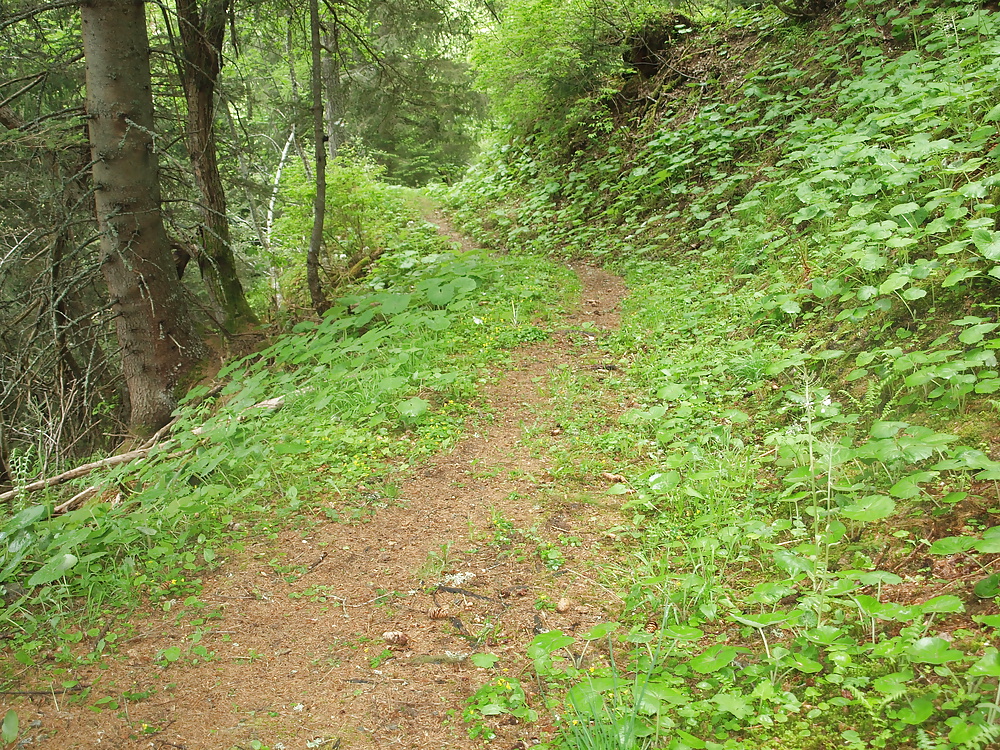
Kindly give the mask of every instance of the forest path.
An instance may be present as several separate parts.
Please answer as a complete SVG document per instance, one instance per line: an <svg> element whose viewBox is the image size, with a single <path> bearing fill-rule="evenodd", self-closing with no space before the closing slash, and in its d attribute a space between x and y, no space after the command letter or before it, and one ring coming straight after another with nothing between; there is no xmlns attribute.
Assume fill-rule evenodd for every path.
<svg viewBox="0 0 1000 750"><path fill-rule="evenodd" d="M598 456L588 473L562 477L552 457L568 437L558 422L559 409L600 413L611 424L623 408L602 383L614 369L600 345L601 334L619 326L623 280L594 267L573 266L582 286L582 300L543 341L522 347L481 393L465 436L453 450L407 472L393 498L375 497L376 513L352 523L336 523L319 514L292 528L258 528L245 548L204 579L197 604L178 603L167 613L157 604L134 619L136 635L121 648L121 659L73 676L94 687L84 706L42 696L33 705L32 747L58 749L107 747L212 750L235 748L474 748L461 714L468 697L491 679L520 677L527 691L533 690L524 650L535 634L550 628L578 634L617 615L621 602L596 581L616 553L607 548L607 530L621 522L615 502L609 502ZM525 726L501 714L485 721L503 748L528 748L539 725ZM479 669L466 658L473 652L494 654L500 659L494 669ZM439 212L427 216L455 241L464 242Z"/></svg>

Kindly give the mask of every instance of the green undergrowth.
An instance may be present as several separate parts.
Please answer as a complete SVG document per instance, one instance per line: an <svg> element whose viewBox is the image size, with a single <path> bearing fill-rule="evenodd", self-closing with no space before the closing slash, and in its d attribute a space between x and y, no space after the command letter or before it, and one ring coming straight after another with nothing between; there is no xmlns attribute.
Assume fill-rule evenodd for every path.
<svg viewBox="0 0 1000 750"><path fill-rule="evenodd" d="M430 226L407 214L404 240L384 252L371 274L337 301L321 321L303 321L256 353L225 365L216 378L222 389L199 386L186 394L168 438L153 446L146 458L89 475L68 493L26 496L0 527L0 579L5 594L0 627L13 658L4 669L7 678L35 664L60 674L80 660L100 659L126 631L128 611L141 600L197 602L203 576L242 548L246 535L274 537L283 525L365 521L380 507L400 501L393 482L412 464L455 443L492 368L503 363L510 349L543 336L553 316L559 314L570 272L546 260L457 251ZM55 515L53 507L85 484L97 487L97 497L75 510Z"/></svg>
<svg viewBox="0 0 1000 750"><path fill-rule="evenodd" d="M997 286L1000 272L998 88L1000 84L1000 18L980 4L916 2L905 6L854 2L814 27L790 24L759 8L735 12L728 23L707 23L682 58L694 70L694 47L734 83L661 77L654 104L612 116L606 85L590 96L588 117L538 128L497 146L454 192L456 212L475 235L523 251L596 257L622 272L630 284L625 323L603 346L624 368L618 388L632 404L608 431L575 426L582 439L620 460L611 496L619 498L630 521L614 531L634 556L627 570L607 570L603 582L624 597L615 632L539 636L528 650L540 692L515 701L521 716L548 711L559 727L553 748L988 748L1000 743L1000 608L1000 499L997 484Z"/></svg>

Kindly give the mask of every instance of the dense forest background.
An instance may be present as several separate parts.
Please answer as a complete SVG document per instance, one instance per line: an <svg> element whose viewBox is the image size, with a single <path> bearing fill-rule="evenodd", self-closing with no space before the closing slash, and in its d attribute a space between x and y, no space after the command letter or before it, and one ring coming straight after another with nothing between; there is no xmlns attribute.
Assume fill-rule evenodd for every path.
<svg viewBox="0 0 1000 750"><path fill-rule="evenodd" d="M364 183L379 176L405 186L457 178L466 167L483 124L484 98L473 90L465 49L473 31L491 17L488 6L403 2L326 5L311 23L308 8L278 5L182 2L168 8L116 2L91 4L105 13L94 24L110 26L107 12L146 13L154 120L118 135L144 134L157 159L167 244L182 285L183 308L205 335L217 336L221 348L259 320L292 315L306 303L290 278L302 271L312 227L312 195L316 190L316 132L329 159L330 215L313 257L329 287L371 252L363 198ZM102 159L88 141L84 47L79 9L72 3L5 4L1 34L6 69L0 102L3 164L0 396L0 483L8 485L15 476L51 471L75 459L112 446L130 422L136 426L122 362L132 346L115 337L116 306L100 270L112 250L101 251L91 167ZM123 42L110 52L124 71L134 69ZM139 431L160 426L162 413Z"/></svg>

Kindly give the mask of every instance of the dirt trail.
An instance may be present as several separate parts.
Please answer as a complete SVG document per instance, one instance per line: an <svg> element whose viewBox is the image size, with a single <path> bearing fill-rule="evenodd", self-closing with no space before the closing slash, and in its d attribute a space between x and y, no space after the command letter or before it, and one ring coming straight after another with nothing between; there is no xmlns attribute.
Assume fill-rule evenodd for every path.
<svg viewBox="0 0 1000 750"><path fill-rule="evenodd" d="M561 440L552 416L550 379L560 366L574 368L592 381L591 398L602 399L601 351L592 338L573 331L589 321L602 330L618 326L623 281L595 267L576 266L583 288L581 306L564 320L565 331L515 353L512 364L482 395L482 410L456 448L416 469L402 482L398 496L368 520L350 525L318 520L305 531L285 530L276 539L253 543L204 580L202 623L150 608L137 623L138 633L106 668L74 671L74 678L96 686L87 703L102 695L118 702L97 713L68 701L68 696L38 696L17 706L23 726L32 723L30 748L184 748L188 750L250 748L255 740L270 748L475 748L460 717L466 698L500 671L479 669L462 657L474 651L496 653L507 676L525 670L524 647L541 630L583 631L615 612L616 598L593 580L606 560L600 542L618 517L613 507L604 506L606 482L566 489L552 478L545 443ZM506 550L498 537L510 531L498 518L521 530L534 529L535 542L572 534L580 545L560 548L567 559L556 573L544 567L531 540L514 538ZM506 724L497 716L498 748L530 746L532 727ZM164 669L154 659L170 646L180 646L185 656ZM388 653L385 633L403 633L407 642ZM213 655L194 664L188 649L201 644ZM297 565L308 570L290 584L282 574ZM573 602L565 613L543 605L563 598ZM128 693L152 692L143 700L128 700Z"/></svg>

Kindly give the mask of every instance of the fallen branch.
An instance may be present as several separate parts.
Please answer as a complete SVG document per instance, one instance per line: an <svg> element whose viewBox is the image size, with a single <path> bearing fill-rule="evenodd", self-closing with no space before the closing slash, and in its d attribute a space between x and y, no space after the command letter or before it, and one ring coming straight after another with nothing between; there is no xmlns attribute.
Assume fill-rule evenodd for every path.
<svg viewBox="0 0 1000 750"><path fill-rule="evenodd" d="M145 457L149 452L150 448L146 447L106 458L99 461L83 465L67 471L59 475L40 480L10 491L0 494L0 502L11 499L22 493L32 492L58 485L91 473L95 470L130 462L139 458Z"/></svg>
<svg viewBox="0 0 1000 750"><path fill-rule="evenodd" d="M53 508L52 515L59 515L74 509L99 493L100 489L99 485L91 485L75 495L63 503Z"/></svg>
<svg viewBox="0 0 1000 750"><path fill-rule="evenodd" d="M182 418L178 415L172 419L138 447L120 454L76 467L53 477L42 479L0 494L0 501L10 500L23 493L29 493L55 486L89 474L96 470L130 462L147 456L149 452L172 427ZM61 513L84 501L99 491L101 487L93 486L87 488L56 508L53 513ZM197 400L204 400L218 394L224 386L217 385Z"/></svg>

